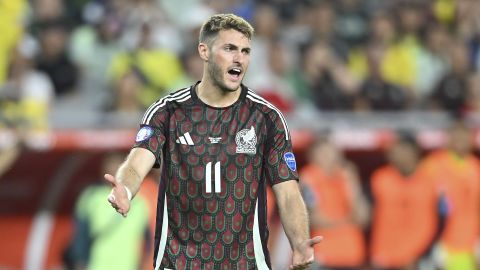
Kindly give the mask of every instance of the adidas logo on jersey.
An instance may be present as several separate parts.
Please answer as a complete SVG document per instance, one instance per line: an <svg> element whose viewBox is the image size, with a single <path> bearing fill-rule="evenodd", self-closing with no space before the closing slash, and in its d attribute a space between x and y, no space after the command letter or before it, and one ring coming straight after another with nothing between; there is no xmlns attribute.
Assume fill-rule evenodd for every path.
<svg viewBox="0 0 480 270"><path fill-rule="evenodd" d="M179 143L185 145L194 145L194 143L188 131L187 133L186 133L179 137L176 141L176 143Z"/></svg>

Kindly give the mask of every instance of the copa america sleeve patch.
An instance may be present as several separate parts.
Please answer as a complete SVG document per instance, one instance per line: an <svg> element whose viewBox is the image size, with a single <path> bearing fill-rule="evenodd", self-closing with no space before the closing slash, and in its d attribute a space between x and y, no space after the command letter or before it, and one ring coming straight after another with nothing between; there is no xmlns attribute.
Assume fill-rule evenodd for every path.
<svg viewBox="0 0 480 270"><path fill-rule="evenodd" d="M290 170L295 171L296 171L296 163L294 155L292 152L288 152L284 154L284 159L286 163Z"/></svg>
<svg viewBox="0 0 480 270"><path fill-rule="evenodd" d="M143 126L137 133L136 138L136 142L141 142L146 140L150 138L154 133L154 132L153 128L148 126Z"/></svg>

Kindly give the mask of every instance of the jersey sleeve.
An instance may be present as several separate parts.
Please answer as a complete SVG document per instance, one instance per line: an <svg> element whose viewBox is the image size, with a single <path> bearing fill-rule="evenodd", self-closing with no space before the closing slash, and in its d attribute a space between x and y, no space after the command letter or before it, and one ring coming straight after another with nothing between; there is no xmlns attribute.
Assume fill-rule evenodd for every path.
<svg viewBox="0 0 480 270"><path fill-rule="evenodd" d="M166 138L167 138L165 126L169 125L166 122L168 118L168 114L167 110L163 109L152 112L150 107L145 114L139 129L136 136L135 143L132 148L143 148L153 153L156 159L154 166L154 168L159 168L161 163L161 158L162 150L165 144Z"/></svg>
<svg viewBox="0 0 480 270"><path fill-rule="evenodd" d="M286 122L282 114L275 111L269 114L270 124L268 128L266 155L266 173L267 179L270 185L274 185L289 180L298 180L298 175L296 163L292 148L290 136Z"/></svg>

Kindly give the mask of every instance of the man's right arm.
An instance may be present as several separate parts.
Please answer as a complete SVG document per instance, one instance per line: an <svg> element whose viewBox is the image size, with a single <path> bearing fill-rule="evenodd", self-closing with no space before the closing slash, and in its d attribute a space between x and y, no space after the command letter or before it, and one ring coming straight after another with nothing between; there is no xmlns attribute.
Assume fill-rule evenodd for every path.
<svg viewBox="0 0 480 270"><path fill-rule="evenodd" d="M121 214L126 217L130 207L130 201L127 194L127 189L130 191L133 198L138 191L143 180L149 172L155 163L156 159L153 153L143 148L133 148L130 152L127 158L118 169L115 176L105 174L105 178L112 186L112 190L108 198L108 200L112 206L114 208Z"/></svg>

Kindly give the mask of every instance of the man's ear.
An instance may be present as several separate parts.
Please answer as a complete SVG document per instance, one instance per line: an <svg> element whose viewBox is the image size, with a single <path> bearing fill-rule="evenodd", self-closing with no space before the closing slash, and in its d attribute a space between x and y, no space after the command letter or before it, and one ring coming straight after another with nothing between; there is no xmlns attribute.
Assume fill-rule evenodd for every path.
<svg viewBox="0 0 480 270"><path fill-rule="evenodd" d="M198 47L198 51L201 58L203 60L206 62L208 62L209 58L209 49L207 44L205 43L199 43Z"/></svg>

